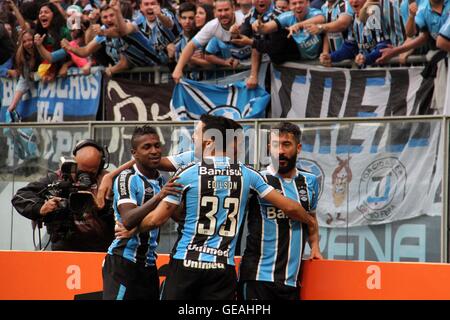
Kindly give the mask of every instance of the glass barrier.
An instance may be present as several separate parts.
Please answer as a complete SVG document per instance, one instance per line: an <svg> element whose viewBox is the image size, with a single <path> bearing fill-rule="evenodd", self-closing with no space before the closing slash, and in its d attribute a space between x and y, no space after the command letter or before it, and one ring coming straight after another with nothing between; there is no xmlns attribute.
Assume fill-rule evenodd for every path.
<svg viewBox="0 0 450 320"><path fill-rule="evenodd" d="M375 119L351 121L347 120L333 121L323 120L293 121L301 127L303 132L301 154L297 164L303 169L316 175L319 188L316 212L320 226L320 246L324 256L329 259L340 259L386 261L415 261L440 262L445 248L441 248L443 217L444 140L442 136L442 118L434 119L396 120ZM70 156L76 141L89 136L89 131L100 144L107 146L109 151L110 170L131 159L131 138L134 128L143 123L95 123L90 132L88 125L76 127L33 127L35 147L20 144L17 132L19 127L2 127L0 161L2 196L5 210L0 225L0 250L35 250L31 222L19 215L12 207L10 201L16 190L29 182L37 179L50 170L57 170L60 156ZM239 160L262 170L270 163L269 137L268 132L275 121L259 120L244 122L245 139L238 149ZM191 149L191 139L194 123L178 123L160 122L152 124L159 132L164 149L163 155L173 155ZM159 252L168 254L177 238L176 224L171 221L161 229ZM243 228L242 241L238 247L238 254L242 254L245 247L246 228ZM34 155L27 160L25 150ZM40 235L44 242L45 235ZM306 246L307 255L310 249Z"/></svg>
<svg viewBox="0 0 450 320"><path fill-rule="evenodd" d="M30 182L38 180L49 172L58 170L60 165L61 157L71 158L73 149L78 141L89 137L89 128L86 124L75 126L54 126L50 128L42 126L29 127L23 126L0 126L0 164L1 188L0 197L4 210L0 218L0 250L38 250L48 244L48 236L45 229L33 228L32 222L17 213L10 203L16 191Z"/></svg>
<svg viewBox="0 0 450 320"><path fill-rule="evenodd" d="M442 193L444 154L441 136L441 121L393 121L347 122L343 120L338 123L324 122L296 122L303 130L302 147L298 167L313 173L317 178L319 189L317 211L320 228L320 247L324 256L329 259L345 259L356 260L437 262L441 261L441 231L443 206ZM261 168L268 164L270 160L267 144L267 131L274 122L264 121L260 131L260 152L259 157ZM306 254L310 253L307 245Z"/></svg>

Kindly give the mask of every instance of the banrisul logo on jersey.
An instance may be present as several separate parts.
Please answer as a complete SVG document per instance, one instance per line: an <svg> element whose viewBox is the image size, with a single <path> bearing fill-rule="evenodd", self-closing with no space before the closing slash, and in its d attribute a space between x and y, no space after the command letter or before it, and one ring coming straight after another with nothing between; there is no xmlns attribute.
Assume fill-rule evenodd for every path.
<svg viewBox="0 0 450 320"><path fill-rule="evenodd" d="M304 170L316 176L319 187L319 192L318 199L320 199L323 189L324 176L324 172L318 163L312 160L303 158L297 162L297 166L303 170Z"/></svg>
<svg viewBox="0 0 450 320"><path fill-rule="evenodd" d="M381 221L387 219L401 203L404 199L406 190L407 174L405 166L395 157L386 157L374 161L366 167L361 176L359 188L359 200L357 209L362 213L367 220L374 221Z"/></svg>

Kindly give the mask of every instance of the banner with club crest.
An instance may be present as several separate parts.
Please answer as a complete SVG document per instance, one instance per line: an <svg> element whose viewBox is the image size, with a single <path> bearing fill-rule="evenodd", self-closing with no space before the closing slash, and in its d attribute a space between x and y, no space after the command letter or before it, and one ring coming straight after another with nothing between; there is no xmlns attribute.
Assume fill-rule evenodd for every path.
<svg viewBox="0 0 450 320"><path fill-rule="evenodd" d="M328 227L347 227L388 223L424 215L439 216L443 211L442 192L443 162L441 120L425 120L421 122L349 122L345 124L315 123L303 126L302 148L300 166L318 176L321 188L317 212L320 225ZM376 117L402 115L432 114L436 112L429 106L433 92L433 79L424 79L420 74L423 67L364 70L356 70L318 67L295 64L295 67L274 67L272 74L272 118Z"/></svg>

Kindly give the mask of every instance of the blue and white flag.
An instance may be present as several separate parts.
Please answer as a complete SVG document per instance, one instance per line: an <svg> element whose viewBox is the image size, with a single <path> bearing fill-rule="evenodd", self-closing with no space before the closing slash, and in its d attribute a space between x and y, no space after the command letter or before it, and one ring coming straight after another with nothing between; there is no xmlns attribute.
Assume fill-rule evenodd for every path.
<svg viewBox="0 0 450 320"><path fill-rule="evenodd" d="M16 110L24 122L52 122L75 121L95 121L100 101L102 86L102 76L100 70L95 69L92 74L86 75L78 74L70 75L66 77L59 77L54 81L47 83L39 81L35 81L28 92L27 91L18 105ZM6 110L10 104L15 94L16 80L5 78L0 78L0 121L5 123L6 117Z"/></svg>
<svg viewBox="0 0 450 320"><path fill-rule="evenodd" d="M236 82L225 86L209 84L186 79L182 79L174 89L170 106L172 111L174 120L192 120L199 119L201 115L206 113L218 116L222 116L233 119L265 118L265 110L271 95L259 86L254 89L248 90L244 81Z"/></svg>

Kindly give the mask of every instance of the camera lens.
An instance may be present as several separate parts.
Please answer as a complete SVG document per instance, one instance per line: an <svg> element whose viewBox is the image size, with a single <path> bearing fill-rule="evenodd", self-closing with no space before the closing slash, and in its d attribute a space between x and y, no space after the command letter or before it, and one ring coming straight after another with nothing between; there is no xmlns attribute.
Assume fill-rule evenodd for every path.
<svg viewBox="0 0 450 320"><path fill-rule="evenodd" d="M92 182L90 175L87 173L79 173L78 178L79 187L82 188L90 188L93 183Z"/></svg>

